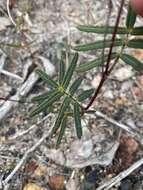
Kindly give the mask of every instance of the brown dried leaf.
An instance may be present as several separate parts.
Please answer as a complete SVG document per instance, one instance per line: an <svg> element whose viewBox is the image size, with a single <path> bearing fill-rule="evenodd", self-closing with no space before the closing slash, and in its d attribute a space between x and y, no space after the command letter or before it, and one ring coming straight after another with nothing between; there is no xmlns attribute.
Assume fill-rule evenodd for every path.
<svg viewBox="0 0 143 190"><path fill-rule="evenodd" d="M33 173L37 167L38 165L36 161L35 160L31 160L26 166L25 171L28 173Z"/></svg>
<svg viewBox="0 0 143 190"><path fill-rule="evenodd" d="M121 165L117 166L116 170L118 171L118 170L120 171L127 168L133 163L135 155L133 155L137 152L139 144L138 146L138 143L131 137L129 137L124 135L124 137L123 135L120 141L120 145L116 155L116 157L119 161L120 159L120 164Z"/></svg>
<svg viewBox="0 0 143 190"><path fill-rule="evenodd" d="M126 152L130 154L132 154L136 152L138 148L139 144L138 146L137 140L136 142L132 137L123 136L121 140L122 151Z"/></svg>
<svg viewBox="0 0 143 190"><path fill-rule="evenodd" d="M57 176L50 176L49 179L48 184L49 182L50 187L56 190L60 190L64 188L64 180L65 180L64 176L59 176L61 175Z"/></svg>
<svg viewBox="0 0 143 190"><path fill-rule="evenodd" d="M142 89L141 89L138 87L133 87L132 89L134 94L138 99L139 100L143 100L143 93Z"/></svg>

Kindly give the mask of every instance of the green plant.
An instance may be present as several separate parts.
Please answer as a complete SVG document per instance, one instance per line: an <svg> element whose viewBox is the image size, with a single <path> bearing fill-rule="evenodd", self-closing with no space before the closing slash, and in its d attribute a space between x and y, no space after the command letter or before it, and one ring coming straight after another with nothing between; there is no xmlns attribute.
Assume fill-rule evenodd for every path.
<svg viewBox="0 0 143 190"><path fill-rule="evenodd" d="M38 103L38 107L31 112L30 116L33 116L39 113L48 108L52 108L48 110L54 112L53 108L53 104L61 98L63 98L63 101L60 107L56 121L54 127L52 131L52 135L54 133L60 128L60 132L57 141L57 145L59 145L64 134L65 129L67 124L67 120L70 116L74 118L76 130L78 138L81 138L82 134L81 120L81 116L83 112L83 108L81 103L86 99L90 97L93 92L93 89L87 90L78 95L75 95L82 82L83 78L84 77L78 77L71 85L71 82L72 76L76 68L77 63L78 59L78 53L75 53L67 70L66 72L65 70L65 66L62 59L60 63L59 73L58 80L56 81L52 80L45 72L39 69L36 69L36 72L44 82L46 82L51 89L51 90L38 96L32 98L32 102L33 101Z"/></svg>
<svg viewBox="0 0 143 190"><path fill-rule="evenodd" d="M86 51L99 49L103 49L101 57L86 63L81 64L77 66L78 57L78 53L75 53L71 61L67 70L65 70L64 59L62 58L60 63L58 79L54 81L43 71L39 69L36 69L36 72L44 82L48 84L51 90L31 99L39 105L32 111L30 115L31 116L38 114L44 110L48 109L49 112L58 113L52 132L53 135L60 127L59 135L57 141L57 145L59 145L64 134L65 129L67 125L68 118L71 117L75 120L75 126L78 138L81 138L82 134L81 118L85 113L89 113L96 110L91 110L89 109L99 93L105 81L113 70L119 59L121 59L127 64L131 66L138 72L143 72L143 64L138 60L134 57L128 54L123 51L127 48L136 48L143 49L143 39L137 38L135 37L138 36L143 35L143 27L134 27L136 19L136 14L132 9L130 5L129 6L128 12L126 20L126 26L122 27L119 26L119 22L124 4L124 0L122 0L119 10L115 26L93 26L81 25L77 26L78 30L89 33L93 33L104 34L104 39L101 41L97 41L93 43L83 44L76 45L73 49L77 52L78 51ZM80 86L84 77L80 76L71 84L72 77L74 73L79 74L88 71L96 67L102 67L102 75L100 83L98 87L95 91L92 89L82 92L79 96L77 93ZM60 98L61 105L59 109L55 111L54 104L57 109L56 103ZM83 101L88 98L91 97L88 104L84 108ZM114 53L112 48L116 46L120 47L120 51ZM108 54L104 55L104 51L107 47L109 50ZM112 37L107 39L106 38L108 33ZM120 34L120 38L116 38L116 34ZM112 64L111 64L110 60L114 60Z"/></svg>

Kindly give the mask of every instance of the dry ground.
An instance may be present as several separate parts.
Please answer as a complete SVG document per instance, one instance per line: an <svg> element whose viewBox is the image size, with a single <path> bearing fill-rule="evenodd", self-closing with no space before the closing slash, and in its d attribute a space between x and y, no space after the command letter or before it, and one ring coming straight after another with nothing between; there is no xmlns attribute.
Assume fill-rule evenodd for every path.
<svg viewBox="0 0 143 190"><path fill-rule="evenodd" d="M78 1L74 0L18 0L20 1L11 0L10 12L17 27L12 24L7 14L6 1L0 0L0 7L0 97L21 100L21 103L0 100L0 172L1 180L8 179L8 185L4 187L9 190L42 190L57 189L78 190L95 189L102 182L108 180L117 175L118 173L132 165L137 160L143 157L143 153L140 144L142 139L143 125L143 75L140 76L120 61L115 70L104 86L94 106L100 113L93 115L86 115L82 123L84 131L83 137L81 141L77 140L72 121L69 122L69 125L62 143L58 150L54 149L55 138L49 138L43 135L47 134L53 123L55 116L51 115L47 116L47 113L43 113L38 116L33 118L29 118L28 114L34 105L30 101L31 97L49 88L37 79L38 78L34 72L34 68L39 66L46 70L53 78L56 77L57 73L61 50L67 48L67 44L73 45L78 42L102 39L102 36L96 35L83 34L76 29L76 24L88 24L101 25L105 23L105 16L108 10L104 0L90 0L92 1L82 0ZM123 189L126 185L128 189L142 189L143 174L141 166L120 185L120 182L114 189ZM80 90L92 87L96 88L99 81L99 69L94 69L93 71L85 74L85 80ZM99 56L100 51L84 53L80 53L80 62L94 58ZM114 4L112 13L111 24L115 21L118 6ZM17 165L22 159L23 163L16 173L9 178L7 178ZM119 128L118 123L123 123L128 127L131 132L127 133ZM143 60L143 52L138 50L129 52ZM126 6L122 17L121 24L125 23L126 10ZM32 147L32 153L27 155L24 153ZM143 20L139 19L138 24L142 23ZM41 146L36 144L41 140ZM23 103L24 100L30 103ZM33 145L37 145L37 150ZM23 154L27 158L23 159ZM68 48L67 51L72 51Z"/></svg>

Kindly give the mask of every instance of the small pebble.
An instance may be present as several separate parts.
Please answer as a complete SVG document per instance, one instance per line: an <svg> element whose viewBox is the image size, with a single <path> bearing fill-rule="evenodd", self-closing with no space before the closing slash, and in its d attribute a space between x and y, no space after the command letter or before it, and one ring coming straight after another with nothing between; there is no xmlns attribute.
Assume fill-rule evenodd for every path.
<svg viewBox="0 0 143 190"><path fill-rule="evenodd" d="M98 76L95 76L91 83L91 85L95 88L97 88L101 80L101 76L100 75L96 75Z"/></svg>
<svg viewBox="0 0 143 190"><path fill-rule="evenodd" d="M122 82L131 78L134 74L134 72L133 72L131 67L123 67L117 70L116 71L114 75L116 78L118 80Z"/></svg>
<svg viewBox="0 0 143 190"><path fill-rule="evenodd" d="M111 90L107 90L107 92L106 90L103 96L106 98L110 99L114 99L114 96L112 91Z"/></svg>
<svg viewBox="0 0 143 190"><path fill-rule="evenodd" d="M85 180L90 183L95 183L98 178L99 178L100 174L100 169L98 169L100 168L96 169L92 171L86 176Z"/></svg>
<svg viewBox="0 0 143 190"><path fill-rule="evenodd" d="M132 184L130 180L125 180L121 183L120 188L119 190L131 190L132 188Z"/></svg>

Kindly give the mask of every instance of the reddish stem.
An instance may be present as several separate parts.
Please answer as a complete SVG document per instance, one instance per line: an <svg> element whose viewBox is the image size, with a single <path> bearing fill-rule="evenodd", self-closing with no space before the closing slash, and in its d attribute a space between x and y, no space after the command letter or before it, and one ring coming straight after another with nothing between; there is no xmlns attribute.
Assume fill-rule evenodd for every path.
<svg viewBox="0 0 143 190"><path fill-rule="evenodd" d="M114 30L112 34L112 42L110 46L109 52L106 65L105 66L105 71L103 72L101 80L93 96L90 100L89 104L84 108L84 110L88 110L92 105L99 93L103 85L109 74L108 71L109 71L109 67L111 59L112 52L116 36L119 23L121 16L121 15L123 8L125 0L121 0L120 6L119 9L118 14L115 25Z"/></svg>

